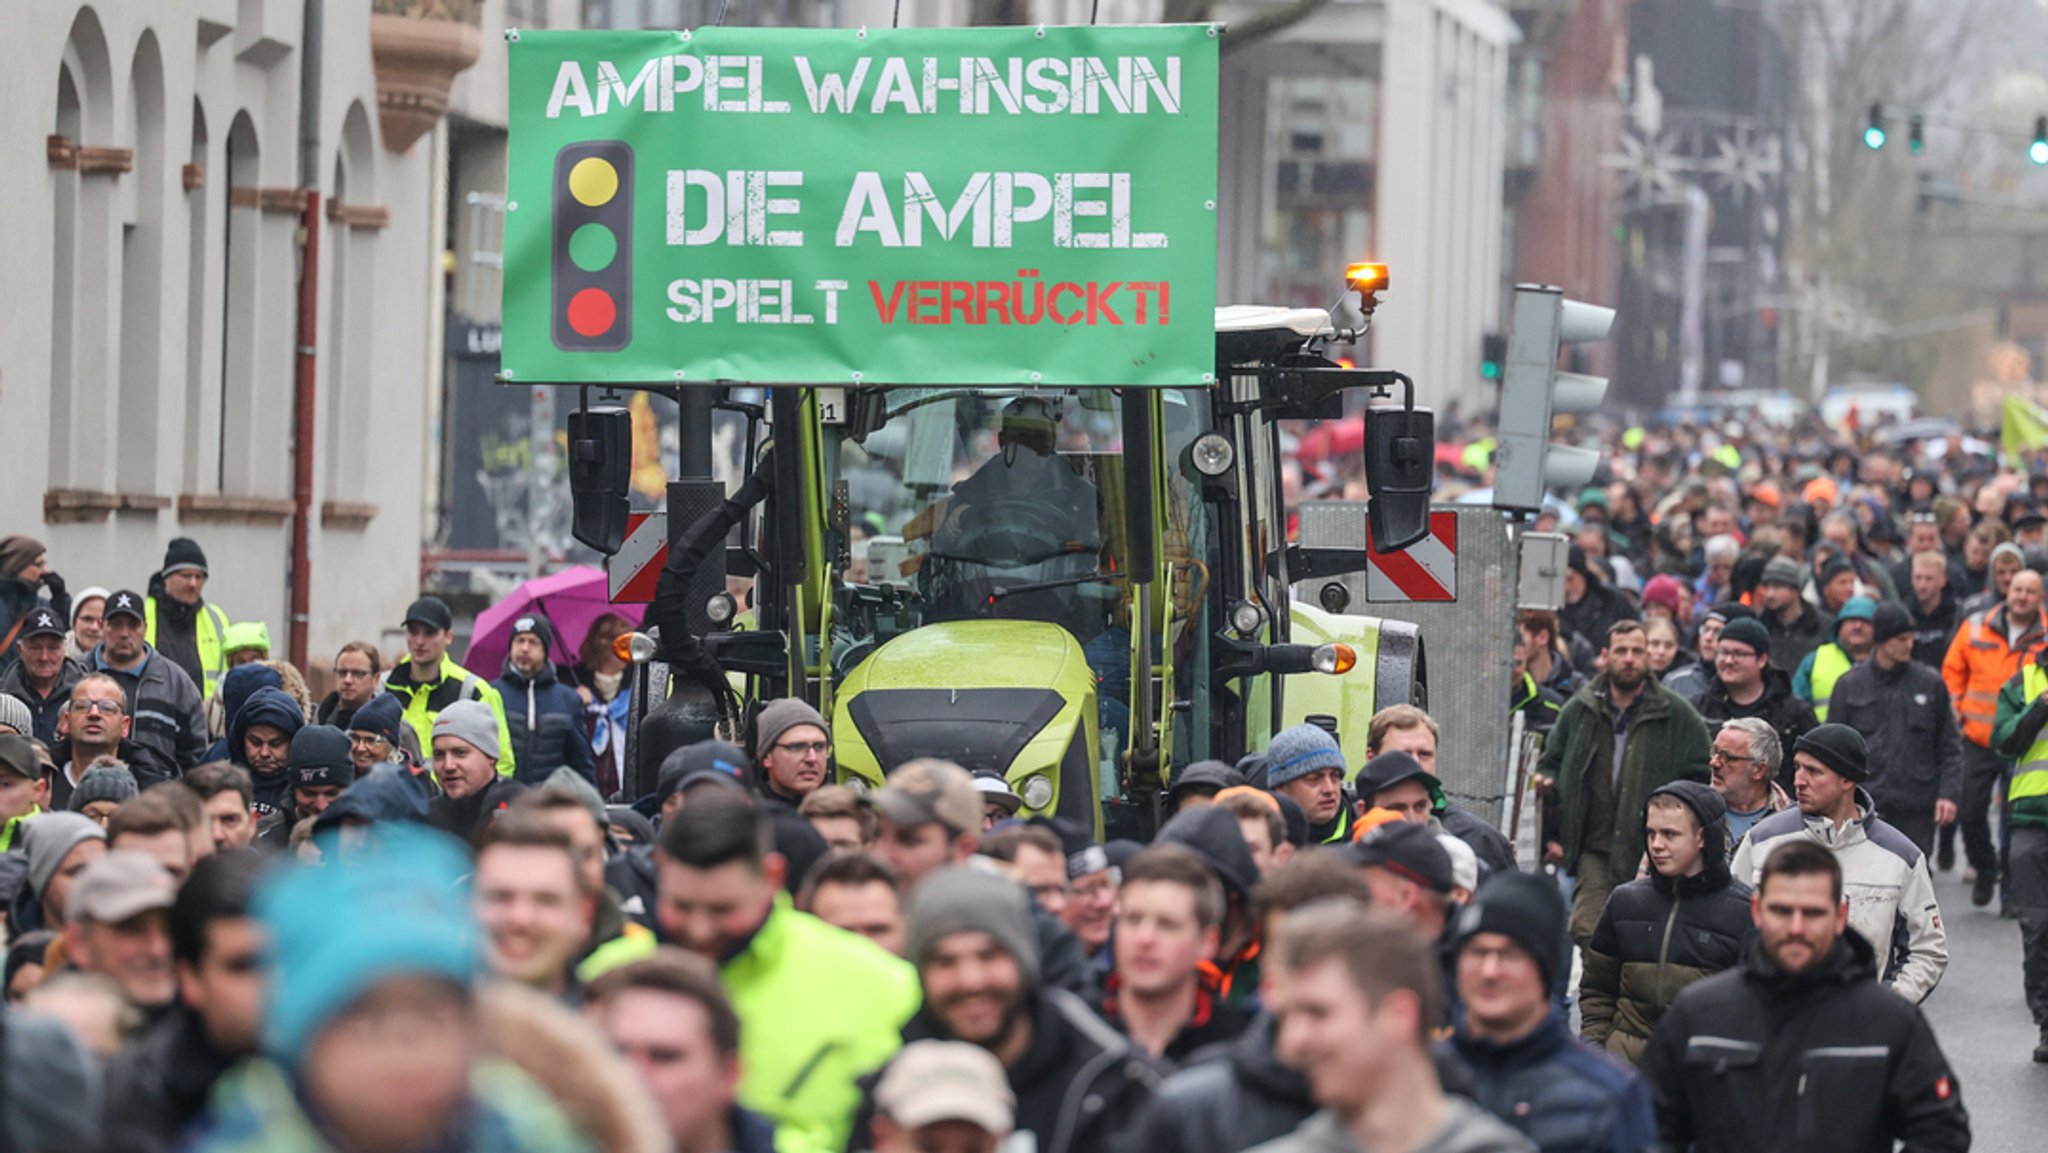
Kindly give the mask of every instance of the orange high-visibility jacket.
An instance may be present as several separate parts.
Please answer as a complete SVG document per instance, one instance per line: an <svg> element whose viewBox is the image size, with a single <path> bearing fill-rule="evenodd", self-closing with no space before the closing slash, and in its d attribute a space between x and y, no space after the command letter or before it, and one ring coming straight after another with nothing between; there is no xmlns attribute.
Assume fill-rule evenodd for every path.
<svg viewBox="0 0 2048 1153"><path fill-rule="evenodd" d="M2005 606L2001 604L1970 615L1956 631L1943 662L1942 673L1966 738L1981 747L1989 747L1999 690L2018 672L2027 655L2044 644L2044 619L2037 618L2014 645L2009 639Z"/></svg>

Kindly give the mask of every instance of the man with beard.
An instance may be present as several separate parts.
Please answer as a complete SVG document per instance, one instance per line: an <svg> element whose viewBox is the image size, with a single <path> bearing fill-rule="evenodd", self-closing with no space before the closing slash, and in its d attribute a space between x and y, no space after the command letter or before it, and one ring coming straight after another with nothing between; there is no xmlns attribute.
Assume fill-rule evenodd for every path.
<svg viewBox="0 0 2048 1153"><path fill-rule="evenodd" d="M917 964L925 1005L904 1029L905 1043L929 1039L962 1041L986 1049L1003 1064L1016 1105L1015 1128L1031 1134L1036 1153L1103 1153L1120 1147L1120 1134L1150 1099L1159 1077L1155 1067L1132 1042L1097 1018L1077 996L1040 984L1036 940L1021 891L1004 877L957 866L931 874L912 894L910 956ZM862 1149L874 1104L870 1084L852 1147Z"/></svg>
<svg viewBox="0 0 2048 1153"><path fill-rule="evenodd" d="M659 943L676 944L718 965L721 980L741 1022L739 1103L771 1120L793 1148L827 1150L847 1148L848 1120L861 1103L856 1081L895 1054L917 1002L916 973L871 941L794 909L784 886L787 862L773 847L770 821L759 802L735 789L716 787L696 792L662 827L655 857L658 879L655 918ZM627 935L597 950L578 972L588 982L617 965L655 953L657 940ZM990 875L989 882L1021 902L1023 891L1005 878Z"/></svg>
<svg viewBox="0 0 2048 1153"><path fill-rule="evenodd" d="M1571 697L1545 745L1534 778L1539 791L1559 794L1558 840L1545 845L1545 858L1576 879L1570 925L1572 939L1584 948L1614 887L1633 876L1644 851L1643 812L1649 793L1680 778L1708 782L1709 736L1698 713L1649 677L1646 637L1640 623L1628 621L1615 624L1607 637L1606 670Z"/></svg>
<svg viewBox="0 0 2048 1153"><path fill-rule="evenodd" d="M1714 737L1711 753L1712 787L1722 796L1727 810L1724 818L1731 852L1765 816L1793 807L1791 797L1774 781L1784 751L1776 731L1768 723L1756 718L1740 718L1724 723Z"/></svg>
<svg viewBox="0 0 2048 1153"><path fill-rule="evenodd" d="M1879 986L1873 946L1850 926L1841 862L1822 845L1794 840L1769 856L1750 906L1757 933L1740 967L1699 981L1682 991L1654 1032L1642 1063L1666 1147L1712 1153L1793 1147L1808 1153L1888 1149L1901 1140L1907 1149L1962 1152L1970 1147L1970 1132L1959 1089L1930 1027L1915 1004Z"/></svg>

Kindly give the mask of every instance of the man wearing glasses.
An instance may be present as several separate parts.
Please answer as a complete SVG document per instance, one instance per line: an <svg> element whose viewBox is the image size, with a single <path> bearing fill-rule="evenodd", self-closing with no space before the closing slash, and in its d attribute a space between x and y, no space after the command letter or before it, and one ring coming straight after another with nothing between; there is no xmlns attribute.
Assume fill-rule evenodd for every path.
<svg viewBox="0 0 2048 1153"><path fill-rule="evenodd" d="M827 723L815 709L799 698L783 698L769 702L756 719L754 749L759 775L757 786L763 795L797 808L808 795L826 782L830 767L831 744Z"/></svg>
<svg viewBox="0 0 2048 1153"><path fill-rule="evenodd" d="M1752 827L1768 815L1792 807L1791 797L1773 781L1782 758L1782 747L1777 732L1766 722L1757 718L1739 718L1723 724L1714 739L1710 759L1713 788L1722 795L1727 807L1728 849L1730 855Z"/></svg>
<svg viewBox="0 0 2048 1153"><path fill-rule="evenodd" d="M131 738L132 720L121 683L106 674L89 674L74 686L60 726L64 734L52 749L52 759L58 769L51 783L50 808L66 809L75 785L100 757L115 757L127 765L142 788L178 777L178 767L153 746L144 745Z"/></svg>
<svg viewBox="0 0 2048 1153"><path fill-rule="evenodd" d="M1709 685L1699 704L1699 713L1710 725L1745 717L1760 719L1777 731L1781 746L1787 749L1818 723L1812 707L1793 694L1788 673L1771 666L1772 647L1771 634L1762 622L1753 618L1730 620L1715 643L1715 681Z"/></svg>

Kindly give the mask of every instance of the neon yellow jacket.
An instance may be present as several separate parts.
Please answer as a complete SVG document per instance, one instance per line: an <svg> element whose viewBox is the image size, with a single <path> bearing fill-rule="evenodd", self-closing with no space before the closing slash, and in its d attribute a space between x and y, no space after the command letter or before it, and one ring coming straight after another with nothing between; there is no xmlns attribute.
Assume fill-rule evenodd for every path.
<svg viewBox="0 0 2048 1153"><path fill-rule="evenodd" d="M884 1064L901 1045L901 1029L922 1003L916 969L867 940L793 909L786 894L778 893L770 914L740 955L721 965L721 979L741 1022L739 1103L775 1122L777 1153L842 1153L862 1099L856 1080ZM612 967L651 955L658 946L651 936L626 937L610 942L591 955L577 971L586 982Z"/></svg>
<svg viewBox="0 0 2048 1153"><path fill-rule="evenodd" d="M224 639L231 625L224 612L209 602L202 602L195 620L195 636L203 674L199 686L203 699L210 700L214 695L225 669ZM157 596L145 597L145 642L153 646L157 645Z"/></svg>
<svg viewBox="0 0 2048 1153"><path fill-rule="evenodd" d="M434 721L441 710L461 700L479 700L487 704L496 716L500 750L496 765L499 776L510 777L514 770L514 751L501 695L489 681L472 673L444 655L437 681L417 684L411 677L411 661L402 661L384 674L383 688L404 700L404 717L418 735L421 751L431 765Z"/></svg>

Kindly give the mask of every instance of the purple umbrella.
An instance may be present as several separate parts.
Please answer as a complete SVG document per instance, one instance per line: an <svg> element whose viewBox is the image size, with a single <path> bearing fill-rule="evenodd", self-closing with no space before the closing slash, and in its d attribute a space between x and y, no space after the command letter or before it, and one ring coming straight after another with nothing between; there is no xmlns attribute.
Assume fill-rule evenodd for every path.
<svg viewBox="0 0 2048 1153"><path fill-rule="evenodd" d="M502 674L515 621L528 613L545 617L553 628L555 641L549 657L557 663L573 666L592 624L604 614L617 613L637 628L644 612L645 605L609 603L606 573L591 566L578 566L521 583L504 600L480 613L475 622L470 644L462 664L477 675L493 679Z"/></svg>

